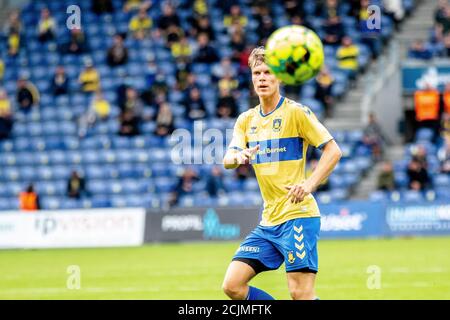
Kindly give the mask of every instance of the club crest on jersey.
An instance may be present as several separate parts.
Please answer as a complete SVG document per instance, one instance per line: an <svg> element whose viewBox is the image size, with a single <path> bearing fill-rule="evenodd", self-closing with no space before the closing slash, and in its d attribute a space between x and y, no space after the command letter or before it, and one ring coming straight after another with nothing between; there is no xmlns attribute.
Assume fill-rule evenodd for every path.
<svg viewBox="0 0 450 320"><path fill-rule="evenodd" d="M279 132L281 128L282 119L277 118L279 119L274 119L273 122L273 131L275 132Z"/></svg>
<svg viewBox="0 0 450 320"><path fill-rule="evenodd" d="M293 252L294 251L289 251L288 254L288 262L292 264L293 262L294 264L295 258Z"/></svg>
<svg viewBox="0 0 450 320"><path fill-rule="evenodd" d="M257 127L255 126L254 126L250 128L250 130L249 134L256 134Z"/></svg>

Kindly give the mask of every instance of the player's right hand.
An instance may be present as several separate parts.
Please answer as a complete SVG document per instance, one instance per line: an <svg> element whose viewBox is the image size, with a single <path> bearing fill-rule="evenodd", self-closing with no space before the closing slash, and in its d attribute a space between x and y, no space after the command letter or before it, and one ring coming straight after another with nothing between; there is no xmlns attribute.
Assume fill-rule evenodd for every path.
<svg viewBox="0 0 450 320"><path fill-rule="evenodd" d="M235 164L239 164L239 165L243 164L247 164L251 162L250 161L257 152L259 149L259 144L251 148L244 149L237 153L236 152L235 160Z"/></svg>

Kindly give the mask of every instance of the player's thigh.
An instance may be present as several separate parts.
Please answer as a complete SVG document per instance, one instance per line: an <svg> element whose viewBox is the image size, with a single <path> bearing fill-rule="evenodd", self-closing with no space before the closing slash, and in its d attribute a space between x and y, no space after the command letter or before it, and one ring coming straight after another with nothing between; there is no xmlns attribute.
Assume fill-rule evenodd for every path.
<svg viewBox="0 0 450 320"><path fill-rule="evenodd" d="M293 299L306 299L311 300L315 298L315 283L316 275L314 272L306 271L300 271L298 272L291 272L287 273L287 278L289 291Z"/></svg>
<svg viewBox="0 0 450 320"><path fill-rule="evenodd" d="M229 265L225 274L223 285L224 288L235 288L239 287L244 286L257 274L253 268L248 264L244 262L240 261L232 261Z"/></svg>

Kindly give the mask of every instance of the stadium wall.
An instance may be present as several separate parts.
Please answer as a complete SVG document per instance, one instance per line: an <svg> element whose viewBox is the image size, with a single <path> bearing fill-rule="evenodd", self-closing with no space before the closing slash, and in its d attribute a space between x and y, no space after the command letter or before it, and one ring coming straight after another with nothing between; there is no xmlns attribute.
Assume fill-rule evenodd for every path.
<svg viewBox="0 0 450 320"><path fill-rule="evenodd" d="M261 208L244 208L232 207L208 208L179 208L167 211L148 210L136 208L41 211L37 213L3 212L0 216L0 249L38 248L93 247L139 246L145 243L195 241L221 241L242 239L259 223ZM322 213L321 226L321 239L396 237L401 236L421 236L450 235L450 202L385 203L375 202L350 201L337 204L321 204L320 208Z"/></svg>

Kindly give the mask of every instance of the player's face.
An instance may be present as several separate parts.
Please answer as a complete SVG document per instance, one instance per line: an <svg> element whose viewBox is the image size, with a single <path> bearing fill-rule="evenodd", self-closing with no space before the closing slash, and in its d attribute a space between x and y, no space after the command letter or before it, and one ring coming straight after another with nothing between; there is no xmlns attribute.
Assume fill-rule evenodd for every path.
<svg viewBox="0 0 450 320"><path fill-rule="evenodd" d="M252 68L252 80L256 94L260 97L265 98L273 95L279 90L279 86L280 82L270 71L268 66L264 63L260 63Z"/></svg>

